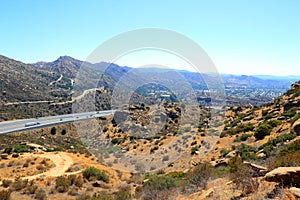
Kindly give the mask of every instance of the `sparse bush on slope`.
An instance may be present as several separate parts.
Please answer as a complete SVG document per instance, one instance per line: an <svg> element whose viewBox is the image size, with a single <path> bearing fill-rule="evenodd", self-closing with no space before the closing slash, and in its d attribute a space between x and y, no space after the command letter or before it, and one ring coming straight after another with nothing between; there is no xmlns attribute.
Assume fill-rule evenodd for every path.
<svg viewBox="0 0 300 200"><path fill-rule="evenodd" d="M98 169L92 166L93 167L89 167L84 170L83 173L84 178L86 178L88 180L96 179L97 180L101 180L107 183L109 182L109 177L106 172Z"/></svg>
<svg viewBox="0 0 300 200"><path fill-rule="evenodd" d="M257 140L261 140L265 138L265 136L270 135L270 134L272 130L272 126L268 124L262 124L256 128L254 135L256 139Z"/></svg>
<svg viewBox="0 0 300 200"><path fill-rule="evenodd" d="M11 192L7 190L1 190L0 193L0 200L10 200L10 198Z"/></svg>

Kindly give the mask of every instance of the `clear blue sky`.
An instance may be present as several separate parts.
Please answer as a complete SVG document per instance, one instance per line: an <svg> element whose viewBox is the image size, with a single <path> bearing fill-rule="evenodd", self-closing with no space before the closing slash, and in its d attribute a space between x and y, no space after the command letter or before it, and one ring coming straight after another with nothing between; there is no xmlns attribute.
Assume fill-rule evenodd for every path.
<svg viewBox="0 0 300 200"><path fill-rule="evenodd" d="M296 0L281 1L277 0L226 0L196 1L153 0L149 1L145 0L108 1L58 0L17 0L7 1L1 1L0 14L0 21L1 27L0 36L0 54L28 63L39 61L52 61L61 55L68 55L83 60L100 44L111 37L120 33L134 29L148 27L154 27L170 29L186 35L203 47L215 63L221 73L246 74L300 75L300 1Z"/></svg>

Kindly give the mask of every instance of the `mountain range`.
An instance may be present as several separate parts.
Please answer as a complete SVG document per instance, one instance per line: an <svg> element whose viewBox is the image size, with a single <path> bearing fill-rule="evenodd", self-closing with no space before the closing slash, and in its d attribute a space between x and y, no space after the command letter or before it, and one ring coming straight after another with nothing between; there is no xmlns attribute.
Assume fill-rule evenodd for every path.
<svg viewBox="0 0 300 200"><path fill-rule="evenodd" d="M78 60L68 56L62 56L52 62L39 62L31 64L27 64L8 58L4 56L0 56L0 78L1 82L0 89L0 103L27 101L39 101L43 100L50 101L64 101L71 98L74 81L79 81L74 85L84 85L83 90L90 89L94 87L103 87L108 90L112 91L117 84L121 82L128 87L132 87L132 85L141 85L153 82L158 84L177 88L181 88L188 83L194 90L201 91L207 89L205 82L210 79L210 74L201 74L184 70L163 69L141 68L137 69L129 67L124 67L111 63L99 62L101 63L91 63ZM257 76L235 75L221 74L220 76L225 89L234 90L231 88L274 89L279 89L283 91L287 90L291 84L291 80L287 78L266 76Z"/></svg>

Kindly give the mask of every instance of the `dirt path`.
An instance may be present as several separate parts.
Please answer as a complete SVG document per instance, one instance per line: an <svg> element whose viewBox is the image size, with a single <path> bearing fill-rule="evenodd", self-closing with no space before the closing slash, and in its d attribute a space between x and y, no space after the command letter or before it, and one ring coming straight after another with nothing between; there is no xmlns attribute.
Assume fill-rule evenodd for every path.
<svg viewBox="0 0 300 200"><path fill-rule="evenodd" d="M72 158L65 153L63 152L57 152L53 153L35 154L33 155L39 157L43 158L47 158L53 161L55 165L55 167L43 173L31 176L23 177L21 178L31 180L36 179L40 177L56 177L61 176L65 174L73 174L78 173L80 172L66 173L66 172L72 165L74 163ZM32 154L24 154L23 157L30 156L32 156Z"/></svg>

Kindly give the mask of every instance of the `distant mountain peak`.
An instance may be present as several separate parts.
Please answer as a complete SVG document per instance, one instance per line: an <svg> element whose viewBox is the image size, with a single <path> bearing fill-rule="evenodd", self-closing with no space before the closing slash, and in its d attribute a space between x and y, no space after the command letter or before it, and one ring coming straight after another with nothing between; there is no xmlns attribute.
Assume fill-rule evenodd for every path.
<svg viewBox="0 0 300 200"><path fill-rule="evenodd" d="M70 61L80 61L75 59L75 58L65 55L63 56L61 56L56 60L53 62L57 62Z"/></svg>

